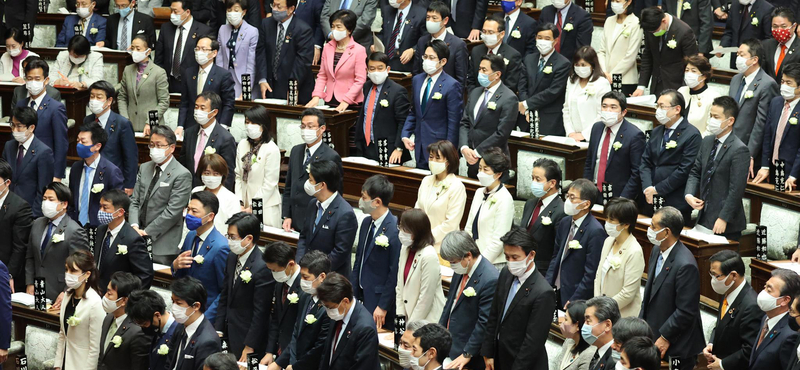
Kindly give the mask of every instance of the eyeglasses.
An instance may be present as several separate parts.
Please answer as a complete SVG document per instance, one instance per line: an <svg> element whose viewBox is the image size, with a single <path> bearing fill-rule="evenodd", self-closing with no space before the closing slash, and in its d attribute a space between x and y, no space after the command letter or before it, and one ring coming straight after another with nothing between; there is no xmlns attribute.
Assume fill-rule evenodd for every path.
<svg viewBox="0 0 800 370"><path fill-rule="evenodd" d="M165 149L170 147L170 144L158 144L150 143L148 146L148 148L152 149L157 148L161 149Z"/></svg>
<svg viewBox="0 0 800 370"><path fill-rule="evenodd" d="M658 109L662 109L665 110L670 109L676 106L677 105L664 105L660 104L656 107L658 107Z"/></svg>

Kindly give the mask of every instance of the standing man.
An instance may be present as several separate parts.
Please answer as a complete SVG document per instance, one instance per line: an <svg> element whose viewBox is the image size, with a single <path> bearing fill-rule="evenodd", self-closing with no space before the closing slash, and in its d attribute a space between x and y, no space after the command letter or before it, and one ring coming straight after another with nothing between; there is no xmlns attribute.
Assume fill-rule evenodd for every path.
<svg viewBox="0 0 800 370"><path fill-rule="evenodd" d="M7 266L12 290L25 291L25 262L33 218L30 205L11 190L12 178L12 167L4 160L0 160L0 183L2 187L0 191L0 261ZM13 280L16 275L18 280Z"/></svg>
<svg viewBox="0 0 800 370"><path fill-rule="evenodd" d="M779 160L784 161L786 174L790 174L786 181L788 189L796 188L796 181L800 174L800 162L796 161L798 150L800 146L800 133L796 125L792 125L790 121L794 118L794 123L800 114L800 110L797 106L800 87L800 63L790 63L786 68L781 79L781 96L773 98L769 107L769 111L765 120L764 135L764 143L762 147L761 165L753 182L758 183L769 180L770 166ZM799 165L797 169L793 169L795 165Z"/></svg>
<svg viewBox="0 0 800 370"><path fill-rule="evenodd" d="M513 91L517 91L520 75L524 70L522 63L522 57L520 53L512 47L504 42L505 36L507 33L504 20L498 15L489 15L483 25L481 36L483 43L475 46L472 50L470 56L470 61L467 84L467 91L471 91L477 87L482 86L478 78L481 71L480 65L483 60L483 56L488 56L495 55L501 58L503 68L502 79L503 84Z"/></svg>
<svg viewBox="0 0 800 370"><path fill-rule="evenodd" d="M610 369L616 366L617 361L614 357L612 348L615 344L612 333L613 327L619 320L621 316L617 302L613 298L606 296L598 296L590 299L586 301L586 305L584 327L591 327L587 334L583 335L584 331L581 332L583 339L596 348L596 352L592 361L589 365L589 370L597 370Z"/></svg>
<svg viewBox="0 0 800 370"><path fill-rule="evenodd" d="M750 370L787 369L795 365L788 361L796 354L798 333L789 322L796 319L788 315L792 301L800 293L800 277L795 271L780 268L772 271L772 276L767 282L764 289L758 295L757 304L766 315L761 317L759 333L753 344L753 349L748 364Z"/></svg>
<svg viewBox="0 0 800 370"><path fill-rule="evenodd" d="M155 48L156 40L155 28L153 18L149 15L140 12L136 10L137 0L114 0L114 2L117 12L108 16L107 21L106 44L109 48L124 51L128 50L134 37L138 35L146 36L148 48Z"/></svg>
<svg viewBox="0 0 800 370"><path fill-rule="evenodd" d="M120 369L125 370L147 370L149 363L149 345L150 339L132 319L125 313L129 295L134 291L142 289L141 282L137 277L127 272L116 271L101 290L105 291L103 299L103 310L107 313L101 326L100 347L97 369L102 370Z"/></svg>
<svg viewBox="0 0 800 370"><path fill-rule="evenodd" d="M764 61L766 62L765 67L767 74L779 83L783 73L783 67L791 63L800 61L800 54L797 53L800 48L800 43L796 42L797 38L796 33L797 28L796 21L796 14L790 8L784 7L776 7L770 15L771 20L771 38L767 37L762 44L765 51Z"/></svg>
<svg viewBox="0 0 800 370"><path fill-rule="evenodd" d="M168 346L167 353L167 363L164 369L187 370L199 370L206 357L210 355L221 351L221 340L215 331L212 323L205 317L204 312L207 307L205 303L207 297L205 289L202 283L193 277L188 276L174 280L170 287L173 305L171 311L179 325L175 330L174 338Z"/></svg>
<svg viewBox="0 0 800 370"><path fill-rule="evenodd" d="M331 29L330 18L332 14L338 10L348 9L354 12L357 17L357 24L351 35L354 41L360 44L368 51L373 42L373 35L371 31L371 27L375 18L378 7L378 0L363 0L354 2L351 0L326 0L323 5L320 17L320 23L323 34L326 40L331 38Z"/></svg>
<svg viewBox="0 0 800 370"><path fill-rule="evenodd" d="M5 4L5 12L4 16L6 29L15 28L22 30L23 28L23 24L27 23L31 25L31 40L34 36L34 27L39 9L39 2L35 0L26 0L22 1L10 1Z"/></svg>
<svg viewBox="0 0 800 370"><path fill-rule="evenodd" d="M469 53L465 43L462 39L447 31L451 15L450 7L441 0L435 0L427 7L426 20L426 28L427 34L419 38L415 51L415 56L413 74L417 75L427 71L423 69L423 54L425 54L428 44L433 40L440 40L445 42L452 56L445 65L443 69L446 74L455 79L464 87L467 82L467 78L469 58Z"/></svg>
<svg viewBox="0 0 800 370"><path fill-rule="evenodd" d="M555 50L566 58L571 61L573 56L578 49L582 46L591 44L593 27L591 17L589 13L571 0L558 0L547 6L542 9L539 20L540 23L553 23L559 32L560 36L555 43Z"/></svg>
<svg viewBox="0 0 800 370"><path fill-rule="evenodd" d="M170 312L166 310L166 305L163 298L156 292L152 290L138 290L133 292L129 295L125 309L126 314L130 317L131 321L142 328L142 332L149 336L152 336L149 349L149 370L155 370L164 369L168 360L169 346L175 333L177 327L180 326Z"/></svg>
<svg viewBox="0 0 800 370"><path fill-rule="evenodd" d="M562 177L561 167L554 161L547 158L539 158L533 164L531 179L531 189L534 197L526 201L519 227L525 228L537 243L537 257L535 261L537 269L544 277L547 273L555 250L555 240L558 224L566 215L564 211L564 202L560 196L560 184Z"/></svg>
<svg viewBox="0 0 800 370"><path fill-rule="evenodd" d="M390 66L393 71L402 72L411 72L414 65L417 41L423 36L428 34L426 27L426 8L418 2L412 4L411 0L390 1L388 6L383 5L381 9L383 24L381 31L376 35L383 43L388 60L387 66Z"/></svg>
<svg viewBox="0 0 800 370"><path fill-rule="evenodd" d="M170 22L162 23L155 51L155 63L166 71L169 77L169 93L181 93L181 85L182 71L187 68L197 66L194 52L198 38L210 34L212 29L200 22L194 22L192 14L192 1L176 0L169 5L171 11Z"/></svg>
<svg viewBox="0 0 800 370"><path fill-rule="evenodd" d="M705 54L709 53L712 49L712 37L713 25L712 0L697 0L693 1L681 0L665 0L662 5L665 12L686 23L691 29L696 31L699 52ZM726 22L731 22L733 18L743 19L741 13L732 13ZM769 16L759 20L768 25ZM755 8L753 7L749 9L748 15L754 12ZM747 18L748 23L752 22L748 16ZM737 3L737 0L732 3Z"/></svg>
<svg viewBox="0 0 800 370"><path fill-rule="evenodd" d="M562 111L564 103L567 79L572 72L572 65L570 61L556 51L554 46L559 40L560 32L553 23L539 24L536 34L536 44L537 50L527 55L524 60L525 71L520 75L518 111L526 119L519 119L522 131L528 131L530 123L525 116L528 110L537 112L540 122L539 135L550 135L565 136Z"/></svg>
<svg viewBox="0 0 800 370"><path fill-rule="evenodd" d="M12 294L12 277L4 263L0 260L0 308L2 308L0 311L0 364L6 361L8 357L8 350L10 346L11 336L12 314L11 296ZM0 370L2 370L2 365L0 365Z"/></svg>
<svg viewBox="0 0 800 370"><path fill-rule="evenodd" d="M447 0L450 6L451 12L451 20L449 27L454 35L462 39L467 39L472 42L480 40L481 29L483 22L487 15L488 0Z"/></svg>
<svg viewBox="0 0 800 370"><path fill-rule="evenodd" d="M302 292L300 286L300 268L295 259L296 249L283 242L274 242L266 247L262 258L276 282L272 297L272 309L269 326L268 339L265 354L259 363L263 365L270 365L283 351L288 350L293 333L296 319L299 311L298 304Z"/></svg>
<svg viewBox="0 0 800 370"><path fill-rule="evenodd" d="M11 180L9 190L17 195L28 204L31 209L33 218L42 217L42 202L43 188L53 181L54 168L54 158L52 150L35 136L37 122L37 114L34 109L27 107L17 107L12 110L11 123L11 132L14 139L6 141L3 153L3 157L10 167L6 180Z"/></svg>
<svg viewBox="0 0 800 370"><path fill-rule="evenodd" d="M526 14L521 10L522 0L506 0L501 2L503 13L495 13L504 17L506 34L505 33L503 42L515 48L523 59L529 54L536 51L536 32L538 28L538 22Z"/></svg>
<svg viewBox="0 0 800 370"><path fill-rule="evenodd" d="M775 27L771 21L773 14L774 7L771 3L763 0L748 0L743 4L738 1L733 1L728 14L732 15L727 18L725 28L719 47L737 47L749 39L768 40L772 39L773 34L772 29L779 29L779 27ZM730 69L737 69L736 62L737 55L734 53L730 55ZM785 32L779 31L778 35L786 34L786 40L792 36ZM716 54L720 56L723 54Z"/></svg>

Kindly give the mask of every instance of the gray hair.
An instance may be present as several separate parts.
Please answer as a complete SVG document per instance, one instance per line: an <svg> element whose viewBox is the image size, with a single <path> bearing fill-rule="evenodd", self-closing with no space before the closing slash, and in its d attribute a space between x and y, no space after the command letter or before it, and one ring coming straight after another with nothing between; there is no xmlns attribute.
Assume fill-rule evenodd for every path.
<svg viewBox="0 0 800 370"><path fill-rule="evenodd" d="M660 226L670 229L670 231L675 238L679 238L684 226L684 220L682 214L675 208L671 206L667 206L662 208L654 213L661 215Z"/></svg>
<svg viewBox="0 0 800 370"><path fill-rule="evenodd" d="M442 241L440 251L442 258L449 261L459 260L466 256L467 253L471 253L474 258L480 255L479 248L473 239L467 232L458 230L447 233Z"/></svg>
<svg viewBox="0 0 800 370"><path fill-rule="evenodd" d="M431 323L426 320L419 320L415 321L412 321L406 324L406 331L415 332L424 326L430 324L428 323Z"/></svg>
<svg viewBox="0 0 800 370"><path fill-rule="evenodd" d="M613 299L607 296L600 296L589 299L586 303L587 307L594 307L595 309L594 316L601 322L609 319L614 325L619 320L621 315L619 309L617 302Z"/></svg>
<svg viewBox="0 0 800 370"><path fill-rule="evenodd" d="M622 345L633 337L645 337L652 338L653 336L652 330L647 322L640 318L636 317L625 317L620 319L612 326L612 335L614 342Z"/></svg>
<svg viewBox="0 0 800 370"><path fill-rule="evenodd" d="M173 130L169 127L165 125L156 125L151 128L151 135L159 135L164 137L169 145L175 145L177 140L176 141L176 136Z"/></svg>
<svg viewBox="0 0 800 370"><path fill-rule="evenodd" d="M232 354L219 352L208 356L204 362L204 366L205 366L212 370L237 370L239 369L236 358Z"/></svg>

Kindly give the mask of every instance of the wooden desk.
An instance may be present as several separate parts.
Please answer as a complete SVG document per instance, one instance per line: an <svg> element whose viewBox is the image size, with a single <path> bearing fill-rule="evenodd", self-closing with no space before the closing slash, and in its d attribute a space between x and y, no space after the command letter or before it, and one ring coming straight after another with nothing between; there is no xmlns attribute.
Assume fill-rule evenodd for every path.
<svg viewBox="0 0 800 370"><path fill-rule="evenodd" d="M38 311L28 307L14 303L12 303L12 318L15 324L15 338L19 338L16 340L23 340L25 337L25 330L28 325L31 325L58 332L60 330L59 317L59 312Z"/></svg>
<svg viewBox="0 0 800 370"><path fill-rule="evenodd" d="M487 9L487 17L492 14L499 13L504 13L500 4L500 1L489 1ZM520 10L525 14L538 21L541 13L541 9L535 8L529 8L521 7Z"/></svg>
<svg viewBox="0 0 800 370"><path fill-rule="evenodd" d="M745 196L750 199L751 203L750 214L750 222L759 224L763 203L770 204L793 211L800 212L800 191L794 191L790 193L775 191L772 184L755 184L748 181L745 192Z"/></svg>
<svg viewBox="0 0 800 370"><path fill-rule="evenodd" d="M760 291L765 285L766 281L770 279L772 271L779 267L772 264L772 262L791 262L787 260L777 261L764 261L754 258L750 262L751 274L751 285L756 291Z"/></svg>
<svg viewBox="0 0 800 370"><path fill-rule="evenodd" d="M574 146L562 144L526 137L519 137L511 136L508 143L510 152L512 167L517 167L518 159L518 152L525 151L550 155L565 158L564 178L568 180L574 180L583 177L584 166L587 156L588 150ZM523 174L517 173L517 176L530 176L530 174Z"/></svg>

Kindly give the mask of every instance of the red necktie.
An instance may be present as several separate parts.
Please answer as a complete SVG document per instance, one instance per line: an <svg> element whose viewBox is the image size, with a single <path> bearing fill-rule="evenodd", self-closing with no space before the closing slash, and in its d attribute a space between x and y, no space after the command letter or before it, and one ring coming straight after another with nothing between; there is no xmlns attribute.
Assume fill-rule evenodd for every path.
<svg viewBox="0 0 800 370"><path fill-rule="evenodd" d="M777 75L780 70L782 62L783 61L785 56L786 46L783 44L781 44L781 49L776 65L775 73L777 77Z"/></svg>
<svg viewBox="0 0 800 370"><path fill-rule="evenodd" d="M540 213L542 204L542 200L540 199L539 199L535 207L531 218L527 229L529 231L531 230Z"/></svg>
<svg viewBox="0 0 800 370"><path fill-rule="evenodd" d="M597 176L597 186L600 191L602 191L602 185L605 179L605 174L607 165L609 146L612 134L611 128L607 128L605 137L602 144L599 162Z"/></svg>
<svg viewBox="0 0 800 370"><path fill-rule="evenodd" d="M560 53L560 38L563 32L562 27L562 15L559 9L557 12L557 21L556 26L559 31L559 37L556 39L555 44L555 50Z"/></svg>
<svg viewBox="0 0 800 370"><path fill-rule="evenodd" d="M366 145L369 146L371 142L371 128L374 110L377 88L375 84L371 90L369 100L367 104L367 108L365 118L365 124L364 129Z"/></svg>
<svg viewBox="0 0 800 370"><path fill-rule="evenodd" d="M336 322L336 327L335 334L333 340L333 348L332 355L335 354L336 349L338 344L338 340L341 330L343 322L343 320L340 320Z"/></svg>
<svg viewBox="0 0 800 370"><path fill-rule="evenodd" d="M454 306L462 294L462 293L465 288L466 284L469 279L470 278L466 275L462 275L461 280L460 287L456 297L453 303ZM450 318L448 316L447 327L445 328L449 329Z"/></svg>

